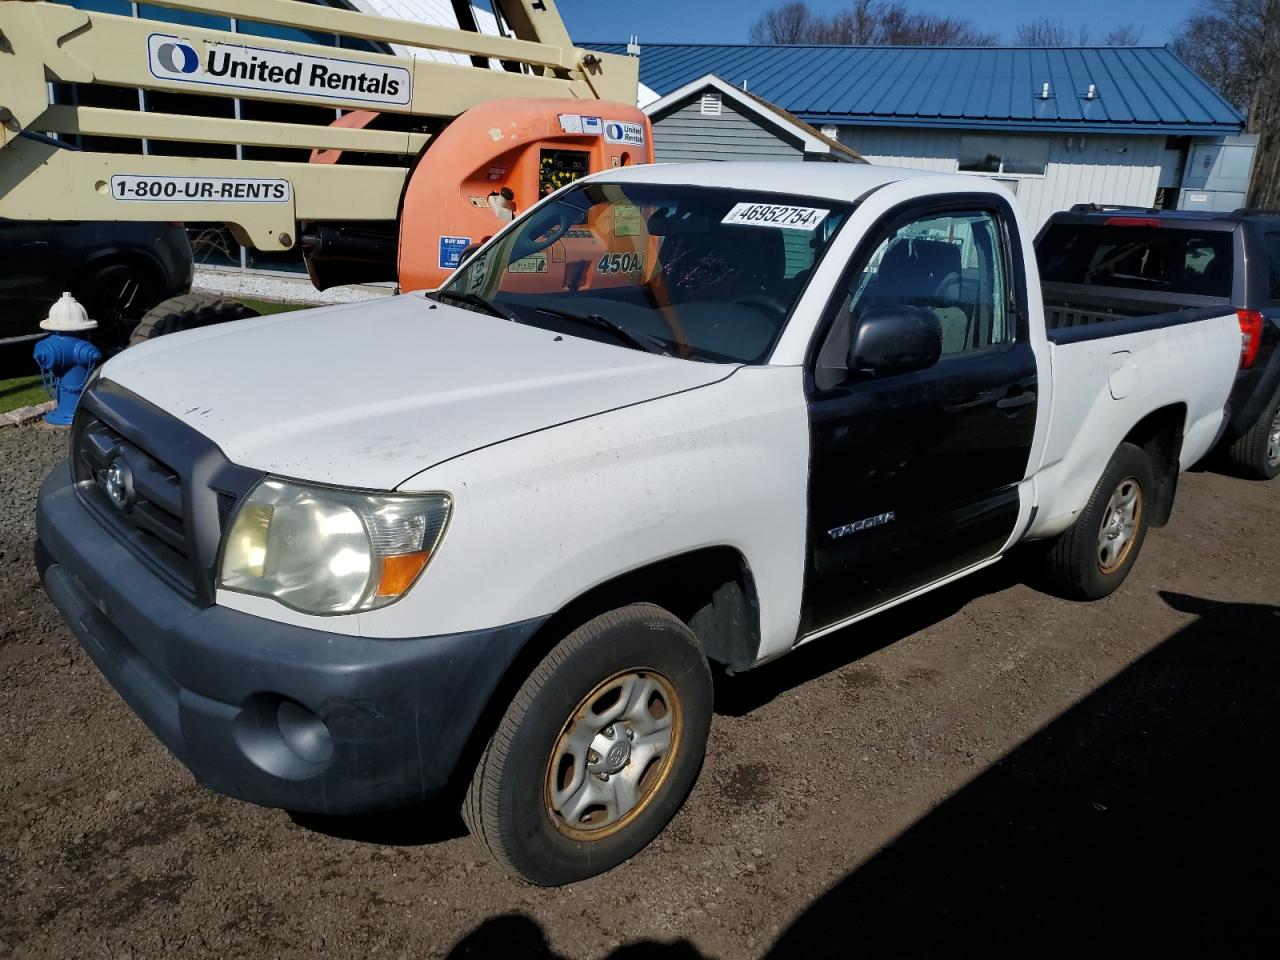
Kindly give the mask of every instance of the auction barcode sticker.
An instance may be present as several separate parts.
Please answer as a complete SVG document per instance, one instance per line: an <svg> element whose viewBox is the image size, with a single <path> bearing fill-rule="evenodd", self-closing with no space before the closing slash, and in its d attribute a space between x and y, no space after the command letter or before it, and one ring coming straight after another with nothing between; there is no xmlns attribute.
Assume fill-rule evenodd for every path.
<svg viewBox="0 0 1280 960"><path fill-rule="evenodd" d="M112 175L110 183L112 197L117 200L149 202L182 201L206 202L283 203L292 199L291 182L285 179L173 176L126 175Z"/></svg>
<svg viewBox="0 0 1280 960"><path fill-rule="evenodd" d="M826 209L787 205L752 203L738 203L723 218L722 223L796 229L811 231L817 228L828 215L830 211Z"/></svg>

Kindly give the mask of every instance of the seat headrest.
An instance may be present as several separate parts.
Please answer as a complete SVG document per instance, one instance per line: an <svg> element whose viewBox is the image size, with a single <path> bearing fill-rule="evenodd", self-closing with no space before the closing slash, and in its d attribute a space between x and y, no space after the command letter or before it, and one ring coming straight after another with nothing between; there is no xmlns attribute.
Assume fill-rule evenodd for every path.
<svg viewBox="0 0 1280 960"><path fill-rule="evenodd" d="M935 297L947 277L957 280L961 270L961 256L959 246L943 240L904 237L896 239L883 256L878 273L876 296L877 302L908 301Z"/></svg>

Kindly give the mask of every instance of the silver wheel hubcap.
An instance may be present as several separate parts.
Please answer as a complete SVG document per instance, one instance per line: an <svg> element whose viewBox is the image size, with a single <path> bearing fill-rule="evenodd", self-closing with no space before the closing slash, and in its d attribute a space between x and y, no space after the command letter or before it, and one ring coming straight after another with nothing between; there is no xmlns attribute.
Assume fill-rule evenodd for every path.
<svg viewBox="0 0 1280 960"><path fill-rule="evenodd" d="M580 705L566 725L552 755L548 773L547 804L560 831L586 839L597 839L622 827L642 810L669 770L679 729L679 706L672 686L662 676L645 670L621 673L600 685Z"/></svg>
<svg viewBox="0 0 1280 960"><path fill-rule="evenodd" d="M1273 467L1280 464L1280 410L1278 410L1270 426L1266 453L1268 465Z"/></svg>
<svg viewBox="0 0 1280 960"><path fill-rule="evenodd" d="M1114 491L1107 505L1098 536L1097 555L1099 568L1105 573L1112 573L1122 565L1132 547L1138 528L1142 507L1140 486L1135 478L1130 477L1121 481Z"/></svg>

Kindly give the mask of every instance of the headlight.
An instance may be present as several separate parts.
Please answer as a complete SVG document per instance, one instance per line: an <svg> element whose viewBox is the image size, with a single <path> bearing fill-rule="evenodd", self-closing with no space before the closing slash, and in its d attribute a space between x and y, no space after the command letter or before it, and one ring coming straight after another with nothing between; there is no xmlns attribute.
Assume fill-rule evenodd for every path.
<svg viewBox="0 0 1280 960"><path fill-rule="evenodd" d="M340 614L374 609L397 601L417 580L440 542L450 514L452 500L445 494L415 495L363 494L267 478L262 481L240 505L223 545L218 584L223 589L271 597L296 610L312 614Z"/></svg>

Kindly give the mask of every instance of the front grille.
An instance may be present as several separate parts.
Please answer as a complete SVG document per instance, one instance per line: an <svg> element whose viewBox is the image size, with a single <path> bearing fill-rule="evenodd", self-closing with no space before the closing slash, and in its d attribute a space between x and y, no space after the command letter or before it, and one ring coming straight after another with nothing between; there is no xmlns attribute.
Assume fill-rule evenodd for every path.
<svg viewBox="0 0 1280 960"><path fill-rule="evenodd" d="M217 553L223 531L239 499L260 480L262 473L231 464L211 440L119 385L99 379L83 395L72 427L70 453L73 476L80 501L141 561L182 595L202 607L213 603Z"/></svg>
<svg viewBox="0 0 1280 960"><path fill-rule="evenodd" d="M183 495L181 479L175 470L125 438L102 420L90 414L78 420L72 439L73 472L81 498L109 528L151 567L191 600L195 595L190 549L183 518ZM109 491L113 479L109 475L113 468L124 469L127 487L123 505L116 502Z"/></svg>

